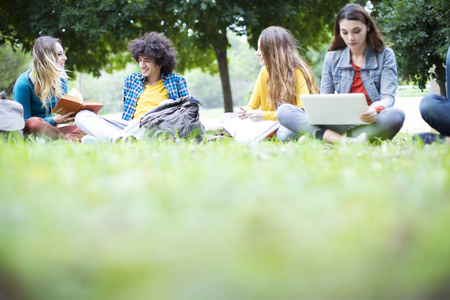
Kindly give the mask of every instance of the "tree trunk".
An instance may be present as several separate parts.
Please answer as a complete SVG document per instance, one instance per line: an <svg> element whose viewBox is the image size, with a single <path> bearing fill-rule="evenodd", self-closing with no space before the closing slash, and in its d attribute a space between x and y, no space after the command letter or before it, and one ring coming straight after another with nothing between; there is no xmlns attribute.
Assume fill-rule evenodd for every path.
<svg viewBox="0 0 450 300"><path fill-rule="evenodd" d="M445 81L441 80L439 84L440 90L440 94L448 98L449 96L450 95L446 95L446 86ZM449 84L448 82L447 84Z"/></svg>
<svg viewBox="0 0 450 300"><path fill-rule="evenodd" d="M77 75L77 78L78 90L80 94L83 94L82 76L82 73L79 72Z"/></svg>
<svg viewBox="0 0 450 300"><path fill-rule="evenodd" d="M220 47L214 43L213 44L214 49L216 57L218 62L223 91L224 103L224 108L225 112L233 112L233 103L228 69L227 52L227 47L228 43L226 33L226 28L222 30L222 45L226 45L224 47Z"/></svg>
<svg viewBox="0 0 450 300"><path fill-rule="evenodd" d="M434 71L437 78L438 86L439 84L440 95L447 97L450 95L446 95L446 84L445 86L446 80L446 70L443 63L442 64L437 64L435 65L435 69Z"/></svg>

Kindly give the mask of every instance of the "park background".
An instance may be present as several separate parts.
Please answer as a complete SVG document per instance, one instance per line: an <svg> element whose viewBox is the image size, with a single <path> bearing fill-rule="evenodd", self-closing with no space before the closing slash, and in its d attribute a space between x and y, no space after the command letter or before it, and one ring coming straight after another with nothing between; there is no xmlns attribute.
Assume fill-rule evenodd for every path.
<svg viewBox="0 0 450 300"><path fill-rule="evenodd" d="M61 38L67 53L66 67L71 78L70 88L76 86L86 99L97 99L106 104L101 113L119 113L122 105L123 80L126 74L140 71L126 50L127 43L147 31L163 32L173 41L178 53L178 72L186 77L191 93L206 104L206 108L223 107L225 111L232 111L233 107L245 105L248 101L260 67L254 53L260 31L269 25L280 25L290 29L299 43L299 51L311 66L319 86L323 59L331 42L335 15L347 1L290 1L277 6L278 10L273 9L270 1L250 1L243 3L239 1L159 1L104 1L92 0L80 2L75 1L48 3L40 0L35 6L30 0L23 1L0 3L0 50L1 66L0 89L5 90L11 99L15 79L31 65L30 51L36 37L45 33ZM356 0L370 12L385 36L386 43L394 48L397 57L400 85L413 86L407 93L418 87L422 91L426 91L431 78L439 87L432 92L445 93L445 73L444 63L448 45L449 31L447 21L449 15L447 2L418 0L410 1Z"/></svg>
<svg viewBox="0 0 450 300"><path fill-rule="evenodd" d="M450 157L448 145L412 143L410 132L401 132L393 140L361 145L329 145L309 138L304 143L268 141L245 145L229 140L198 144L187 141L176 144L158 140L124 144L76 144L60 141L24 140L13 134L0 137L0 299L361 299L450 299ZM305 0L276 2L263 0L229 1L192 0L138 1L78 1L0 0L0 44L9 43L0 51L14 47L13 56L2 56L0 82L9 78L8 88L30 60L21 50L29 51L34 39L42 33L62 37L67 53L72 87L80 80L86 98L100 99L105 102L104 114L120 111L124 75L137 69L126 50L126 43L143 32L153 30L163 32L173 40L179 53L179 71L186 76L191 92L208 104L204 114L220 115L230 104L241 105L247 101L259 69L253 48L260 30L269 25L281 25L292 30L316 75L331 37L333 19L345 1ZM429 82L433 65L441 68L449 42L449 2L430 0L357 1L368 6L395 51L401 76L397 102L418 103ZM228 57L233 102L225 101L223 68L224 49Z"/></svg>

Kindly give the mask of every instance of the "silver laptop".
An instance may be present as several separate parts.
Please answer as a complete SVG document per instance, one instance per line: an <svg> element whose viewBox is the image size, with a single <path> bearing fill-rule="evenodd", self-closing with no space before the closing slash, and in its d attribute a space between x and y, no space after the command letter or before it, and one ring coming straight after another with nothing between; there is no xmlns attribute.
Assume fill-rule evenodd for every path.
<svg viewBox="0 0 450 300"><path fill-rule="evenodd" d="M368 110L368 107L365 95L361 93L352 93L350 94L320 94L300 95L300 99L310 123L314 125L329 125L362 124L368 124L359 119L360 114Z"/></svg>

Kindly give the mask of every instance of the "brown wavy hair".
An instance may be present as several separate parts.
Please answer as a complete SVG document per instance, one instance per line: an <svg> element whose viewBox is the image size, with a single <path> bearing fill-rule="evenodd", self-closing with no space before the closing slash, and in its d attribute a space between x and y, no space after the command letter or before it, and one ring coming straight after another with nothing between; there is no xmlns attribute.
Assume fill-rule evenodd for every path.
<svg viewBox="0 0 450 300"><path fill-rule="evenodd" d="M135 39L129 42L127 47L133 58L138 62L139 56L144 56L149 57L154 59L156 65L161 66L161 74L169 74L176 68L177 64L176 51L173 47L173 43L165 36L161 33L154 32L150 32L145 34L141 38Z"/></svg>
<svg viewBox="0 0 450 300"><path fill-rule="evenodd" d="M382 35L380 31L377 27L374 21L361 5L354 4L346 4L341 10L338 14L336 18L334 29L334 37L331 45L328 51L341 50L347 47L345 43L340 34L340 21L345 20L351 20L360 21L366 25L370 29L367 33L366 41L375 52L382 52L386 46L383 40Z"/></svg>
<svg viewBox="0 0 450 300"><path fill-rule="evenodd" d="M296 69L298 69L303 73L310 93L315 93L317 89L314 84L314 77L310 68L307 64L301 57L298 52L297 42L293 37L290 31L284 28L276 26L272 26L263 30L259 37L260 49L263 56L264 62L268 72L268 90L267 94L269 99L275 107L283 103L288 103L296 105L296 86L297 82L296 77Z"/></svg>

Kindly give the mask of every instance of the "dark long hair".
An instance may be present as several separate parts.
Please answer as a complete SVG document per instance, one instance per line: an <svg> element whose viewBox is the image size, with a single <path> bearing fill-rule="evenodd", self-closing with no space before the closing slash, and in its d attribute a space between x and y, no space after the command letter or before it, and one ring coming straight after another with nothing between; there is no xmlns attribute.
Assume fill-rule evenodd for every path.
<svg viewBox="0 0 450 300"><path fill-rule="evenodd" d="M369 44L373 51L378 52L382 52L386 46L383 40L381 33L377 27L375 23L368 13L366 12L362 6L355 4L348 4L344 6L338 14L336 18L334 29L334 37L331 45L328 51L341 50L347 47L340 34L340 21L345 20L349 20L360 21L366 25L369 29L366 40Z"/></svg>

